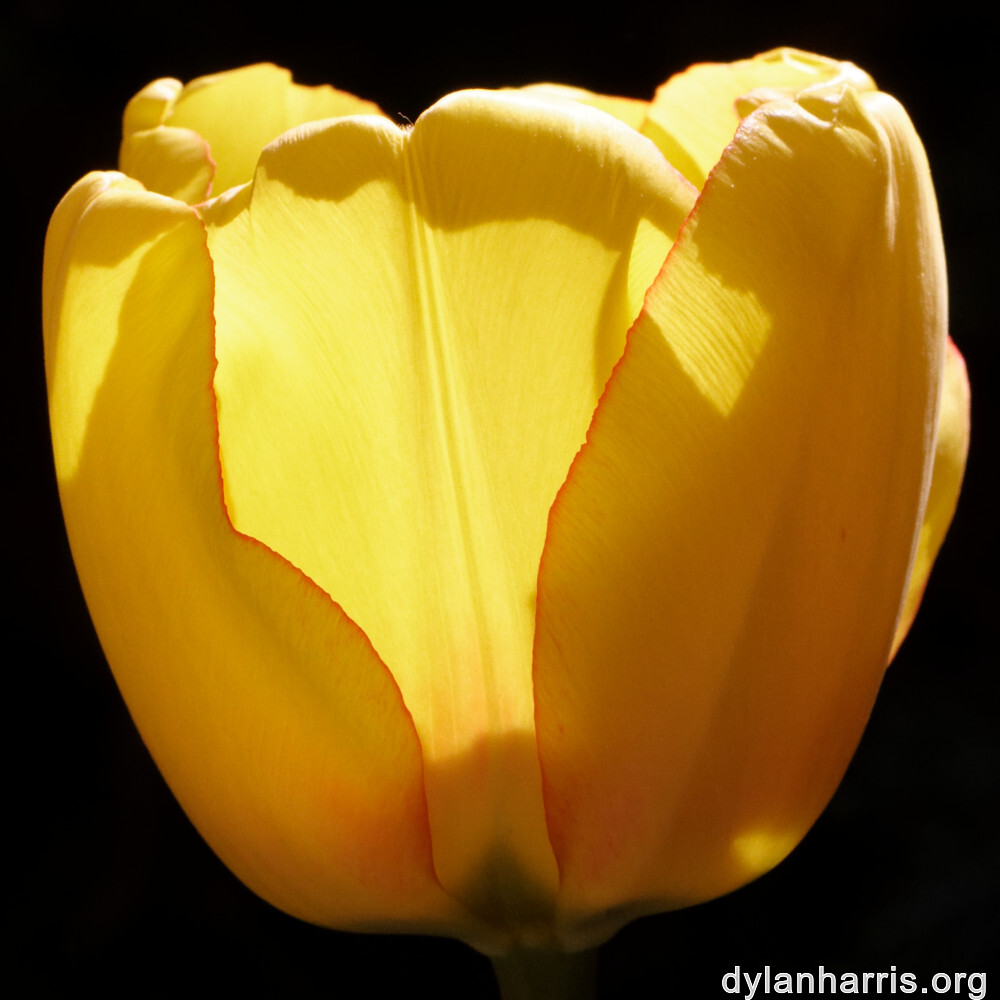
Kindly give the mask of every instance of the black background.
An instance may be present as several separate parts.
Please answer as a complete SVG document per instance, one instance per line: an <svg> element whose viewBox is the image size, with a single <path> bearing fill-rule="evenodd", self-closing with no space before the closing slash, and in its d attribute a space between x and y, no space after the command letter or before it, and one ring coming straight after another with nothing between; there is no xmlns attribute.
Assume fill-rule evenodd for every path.
<svg viewBox="0 0 1000 1000"><path fill-rule="evenodd" d="M114 168L123 105L145 82L166 74L184 79L265 59L289 66L301 83L333 82L412 120L441 94L464 87L510 85L549 79L640 97L692 61L733 59L785 43L856 61L905 104L926 144L938 192L949 260L952 334L968 360L973 387L973 446L963 499L916 625L889 672L866 735L839 792L803 844L776 871L722 900L633 923L601 950L600 997L720 997L722 975L738 964L745 970L914 971L987 971L1000 991L997 805L1000 786L997 665L996 398L996 22L957 3L939 5L932 18L884 2L824 4L608 3L594 14L536 3L458 8L276 4L261 13L220 3L120 6L20 0L0 15L3 213L5 242L13 257L3 268L7 482L8 611L6 828L16 844L7 853L14 981L26 976L27 995L68 994L86 986L139 998L219 991L294 997L378 997L427 988L440 997L495 997L489 962L459 943L429 938L348 935L300 924L255 898L222 867L187 822L152 764L117 694L79 592L60 517L46 424L39 308L42 245L48 217L63 192L89 168Z"/></svg>

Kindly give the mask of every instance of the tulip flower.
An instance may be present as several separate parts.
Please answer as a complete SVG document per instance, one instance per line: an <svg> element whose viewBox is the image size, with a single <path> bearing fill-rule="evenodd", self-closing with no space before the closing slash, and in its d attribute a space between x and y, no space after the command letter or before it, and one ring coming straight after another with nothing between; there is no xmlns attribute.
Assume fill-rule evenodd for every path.
<svg viewBox="0 0 1000 1000"><path fill-rule="evenodd" d="M54 212L45 249L44 328L54 456L73 555L101 642L139 731L182 806L220 857L250 888L289 913L332 928L453 934L494 955L516 948L585 949L635 917L720 896L769 870L794 848L829 800L859 739L887 663L906 630L955 507L968 439L968 387L960 355L947 338L945 262L926 155L903 109L856 66L786 49L730 65L700 65L671 78L648 103L552 85L450 94L405 128L333 88L301 88L274 66L257 66L192 82L155 81L127 107L119 172L87 174Z"/></svg>

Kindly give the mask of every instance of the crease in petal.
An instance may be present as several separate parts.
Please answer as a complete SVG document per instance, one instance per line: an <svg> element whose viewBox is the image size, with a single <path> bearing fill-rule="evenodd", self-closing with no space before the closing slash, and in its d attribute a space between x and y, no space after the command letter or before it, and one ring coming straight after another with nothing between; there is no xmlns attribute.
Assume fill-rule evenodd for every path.
<svg viewBox="0 0 1000 1000"><path fill-rule="evenodd" d="M121 174L92 174L73 188L57 209L47 239L44 328L56 468L71 546L91 614L125 700L155 760L189 816L226 864L256 892L298 917L343 929L422 929L489 941L494 939L440 887L433 870L419 742L395 683L360 629L317 586L275 553L232 530L222 503L213 391L212 270L202 225L192 209L140 189Z"/></svg>
<svg viewBox="0 0 1000 1000"><path fill-rule="evenodd" d="M435 870L446 890L525 941L545 932L557 880L543 809L535 739L531 665L536 576L547 516L633 319L695 195L646 140L608 116L584 107L560 107L526 94L470 92L445 98L405 133L383 119L361 118L308 126L284 136L264 152L253 185L204 208L217 279L218 404L226 501L236 527L284 555L337 600L366 633L397 681L421 740Z"/></svg>
<svg viewBox="0 0 1000 1000"><path fill-rule="evenodd" d="M550 834L560 868L560 916L566 941L580 945L604 938L633 916L720 896L774 865L796 844L832 794L861 733L887 660L928 486L947 314L940 230L925 157L906 115L891 99L838 86L763 105L745 119L709 179L650 294L552 514L540 572L535 660L536 720Z"/></svg>

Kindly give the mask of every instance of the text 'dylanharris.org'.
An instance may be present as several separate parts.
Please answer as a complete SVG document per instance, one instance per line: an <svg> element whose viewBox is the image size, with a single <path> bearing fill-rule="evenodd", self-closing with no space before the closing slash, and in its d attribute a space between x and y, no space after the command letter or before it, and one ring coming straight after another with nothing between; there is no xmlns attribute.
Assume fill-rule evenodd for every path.
<svg viewBox="0 0 1000 1000"><path fill-rule="evenodd" d="M773 970L766 964L762 970L745 971L738 965L721 977L722 994L751 1000L755 997L770 995L905 995L909 994L948 995L974 1000L986 1000L986 972L937 972L929 976L921 976L911 971L898 971L894 964L887 971L839 972L828 970L822 965L814 971L791 972Z"/></svg>

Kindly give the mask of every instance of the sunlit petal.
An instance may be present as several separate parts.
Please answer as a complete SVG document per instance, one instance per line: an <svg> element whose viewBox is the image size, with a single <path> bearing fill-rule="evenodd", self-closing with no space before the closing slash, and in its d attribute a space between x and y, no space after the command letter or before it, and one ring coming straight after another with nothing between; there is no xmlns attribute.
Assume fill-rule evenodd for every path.
<svg viewBox="0 0 1000 1000"><path fill-rule="evenodd" d="M581 106L557 107L529 95L468 92L441 101L406 132L376 117L332 122L288 135L265 151L254 185L205 208L217 281L218 393L225 497L235 526L281 553L344 605L394 674L421 738L436 871L449 891L529 934L555 890L556 871L546 833L535 746L531 667L535 582L548 514L633 319L695 194L645 139L608 116Z"/></svg>
<svg viewBox="0 0 1000 1000"><path fill-rule="evenodd" d="M655 285L552 516L540 577L536 670L537 720L546 802L567 922L600 913L576 938L601 937L640 911L680 906L725 893L775 864L796 844L831 795L860 736L884 668L926 495L945 334L944 264L935 204L923 151L903 110L890 98L837 87L766 105L746 118L708 183Z"/></svg>
<svg viewBox="0 0 1000 1000"><path fill-rule="evenodd" d="M46 356L56 468L71 545L89 607L120 688L151 752L182 805L223 860L252 888L295 915L338 927L422 928L476 937L476 922L440 889L433 872L418 740L395 684L364 635L322 591L276 554L233 530L223 508L213 393L212 276L203 227L194 212L117 174L91 174L71 190L54 215L47 244L45 303Z"/></svg>

